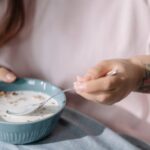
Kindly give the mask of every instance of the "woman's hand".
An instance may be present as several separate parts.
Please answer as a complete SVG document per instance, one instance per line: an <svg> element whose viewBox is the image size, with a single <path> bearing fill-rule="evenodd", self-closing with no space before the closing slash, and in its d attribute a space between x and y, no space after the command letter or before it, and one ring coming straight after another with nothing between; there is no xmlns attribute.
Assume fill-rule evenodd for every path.
<svg viewBox="0 0 150 150"><path fill-rule="evenodd" d="M10 83L16 80L16 75L7 69L2 67L0 67L0 81L1 81L5 82Z"/></svg>
<svg viewBox="0 0 150 150"><path fill-rule="evenodd" d="M94 101L105 104L112 104L119 101L128 95L131 91L135 91L138 87L141 82L144 75L144 69L142 63L137 59L132 58L134 59L119 59L107 60L103 61L94 67L89 70L85 76L81 77L77 76L77 80L74 84L74 88L75 88L77 93L86 99L93 101ZM115 69L116 71L117 69L117 74L112 76L109 76L106 74Z"/></svg>

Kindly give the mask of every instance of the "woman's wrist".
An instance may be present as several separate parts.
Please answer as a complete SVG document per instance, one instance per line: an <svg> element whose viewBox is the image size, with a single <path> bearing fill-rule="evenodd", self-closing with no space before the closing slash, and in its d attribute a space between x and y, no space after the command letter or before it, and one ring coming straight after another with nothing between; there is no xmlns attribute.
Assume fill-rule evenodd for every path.
<svg viewBox="0 0 150 150"><path fill-rule="evenodd" d="M137 75L135 71L135 76L139 77L138 78L137 87L135 90L136 92L149 93L150 93L150 62L148 61L144 61L144 56L138 56L140 57L136 56L138 57L134 57L129 60L133 63L133 64L137 66L138 72L137 70Z"/></svg>
<svg viewBox="0 0 150 150"><path fill-rule="evenodd" d="M138 89L139 92L150 93L150 64L144 64L145 67L144 76L140 85Z"/></svg>
<svg viewBox="0 0 150 150"><path fill-rule="evenodd" d="M143 92L143 82L145 75L145 66L141 58L139 57L141 56L136 56L138 57L133 57L129 59L130 63L134 66L133 73L135 77L134 76L135 80L135 86L134 91L139 92Z"/></svg>

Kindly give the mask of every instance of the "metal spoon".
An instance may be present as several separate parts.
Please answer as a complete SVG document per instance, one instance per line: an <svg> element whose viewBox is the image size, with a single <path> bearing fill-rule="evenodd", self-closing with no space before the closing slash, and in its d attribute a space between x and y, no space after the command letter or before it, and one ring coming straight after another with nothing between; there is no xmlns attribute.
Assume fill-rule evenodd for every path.
<svg viewBox="0 0 150 150"><path fill-rule="evenodd" d="M57 96L68 91L71 91L75 89L73 88L69 88L62 91L59 91L53 95L51 96L46 100L40 103L29 105L23 110L19 111L15 111L7 110L6 113L11 115L22 116L28 114L29 114L42 107L50 100L56 96ZM106 76L112 76L117 74L118 73L117 69L113 69L115 70L110 70L112 71L108 72Z"/></svg>
<svg viewBox="0 0 150 150"><path fill-rule="evenodd" d="M6 113L11 115L22 116L33 112L38 109L43 107L49 100L57 96L63 94L61 93L65 93L65 92L74 90L74 88L70 88L60 91L58 91L58 92L51 96L47 99L44 101L40 103L29 105L23 110L19 111L17 111L7 110Z"/></svg>

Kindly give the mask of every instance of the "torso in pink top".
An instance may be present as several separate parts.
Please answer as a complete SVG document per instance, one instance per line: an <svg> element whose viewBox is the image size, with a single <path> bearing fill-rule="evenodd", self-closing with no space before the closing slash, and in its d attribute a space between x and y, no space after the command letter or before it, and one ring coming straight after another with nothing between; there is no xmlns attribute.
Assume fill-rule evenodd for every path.
<svg viewBox="0 0 150 150"><path fill-rule="evenodd" d="M105 59L122 57L123 58L135 55L149 53L150 16L150 10L149 1L143 0L63 0L38 0L28 1L26 0L26 18L27 18L25 27L18 37L17 37L8 44L1 48L0 53L0 65L8 67L12 70L19 76L34 77L46 80L62 88L70 88L75 80L76 75L81 75L85 73L87 69L93 66L102 60ZM95 104L82 99L82 98L71 92L68 96L69 105L93 117L112 128L122 133L128 134L150 142L150 94L143 94L133 93L117 104L112 106L107 106Z"/></svg>

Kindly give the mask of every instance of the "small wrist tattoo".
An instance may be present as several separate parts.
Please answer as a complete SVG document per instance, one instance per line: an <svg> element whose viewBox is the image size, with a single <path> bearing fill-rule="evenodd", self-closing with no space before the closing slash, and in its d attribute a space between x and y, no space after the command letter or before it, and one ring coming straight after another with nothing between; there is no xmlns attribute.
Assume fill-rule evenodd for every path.
<svg viewBox="0 0 150 150"><path fill-rule="evenodd" d="M145 71L143 79L139 87L136 91L146 93L150 93L150 64L146 64L144 65L145 67Z"/></svg>

